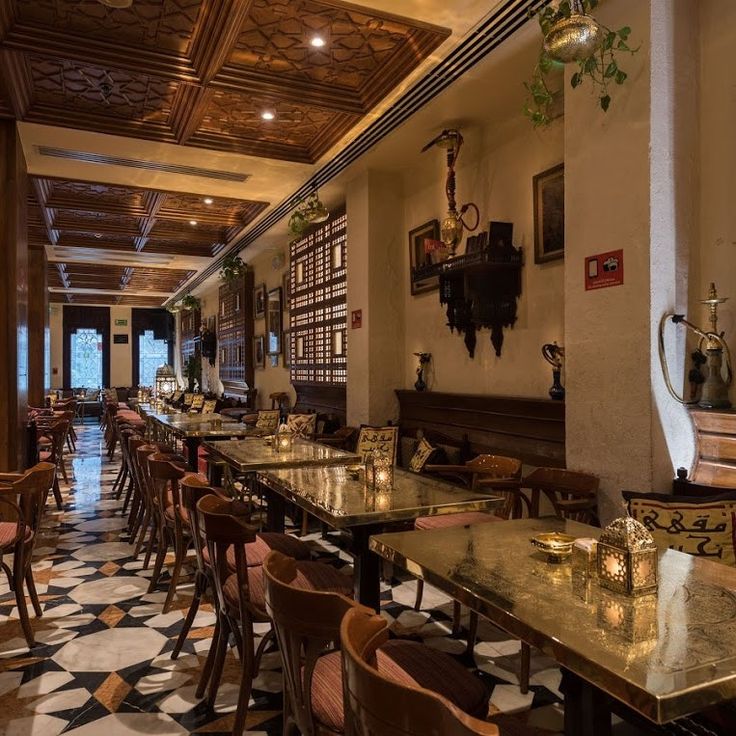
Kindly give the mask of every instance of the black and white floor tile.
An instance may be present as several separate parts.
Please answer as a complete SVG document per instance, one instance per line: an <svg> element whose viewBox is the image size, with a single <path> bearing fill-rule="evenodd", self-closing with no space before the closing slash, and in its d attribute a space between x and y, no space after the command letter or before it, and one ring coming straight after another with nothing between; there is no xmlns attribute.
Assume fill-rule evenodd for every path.
<svg viewBox="0 0 736 736"><path fill-rule="evenodd" d="M174 610L162 615L166 578L156 592L148 594L150 570L143 570L142 559L136 560L127 541L121 503L113 497L112 486L119 468L119 456L110 462L103 451L102 436L95 425L78 426L77 452L69 458L69 484L62 484L65 506L60 513L50 506L35 551L33 570L43 608L43 618L33 620L37 645L29 651L22 636L13 597L4 578L0 583L0 736L100 736L230 734L237 690L238 661L229 653L222 686L213 712L195 698L196 682L211 642L214 620L211 605L202 607L179 659L169 658L191 596L191 586L183 589ZM521 695L518 688L519 643L488 624L481 624L474 660L464 656L465 641L451 636L452 601L427 585L422 612L413 611L416 582L406 577L383 587L383 613L396 634L421 638L429 645L455 655L485 680L492 691L490 711L521 713L523 718L556 731L561 725L560 674L553 661L541 656L533 657L530 693ZM262 670L255 683L248 720L248 733L260 736L281 734L281 677L278 651L265 654ZM348 558L318 533L307 537L316 556L347 569ZM262 636L265 625L256 628Z"/></svg>

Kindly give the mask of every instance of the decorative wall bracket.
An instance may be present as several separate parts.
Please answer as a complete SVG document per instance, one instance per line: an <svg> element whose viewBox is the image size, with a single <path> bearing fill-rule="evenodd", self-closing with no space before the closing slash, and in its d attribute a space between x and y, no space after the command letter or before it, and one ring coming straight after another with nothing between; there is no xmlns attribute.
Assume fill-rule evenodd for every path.
<svg viewBox="0 0 736 736"><path fill-rule="evenodd" d="M504 338L503 329L514 326L517 314L517 300L521 293L521 268L523 264L522 250L509 244L452 258L440 263L416 269L415 276L422 279L439 275L440 289L440 303L445 306L450 329L464 335L464 341L470 357L474 357L478 329L487 328L491 329L491 341L496 355L500 357Z"/></svg>

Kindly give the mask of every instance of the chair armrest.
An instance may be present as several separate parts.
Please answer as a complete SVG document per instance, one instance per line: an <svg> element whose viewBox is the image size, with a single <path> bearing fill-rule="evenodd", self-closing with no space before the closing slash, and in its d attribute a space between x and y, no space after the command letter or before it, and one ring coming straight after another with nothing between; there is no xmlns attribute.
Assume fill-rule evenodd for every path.
<svg viewBox="0 0 736 736"><path fill-rule="evenodd" d="M25 474L19 471L17 472L0 473L0 483L5 484L12 483L21 479Z"/></svg>
<svg viewBox="0 0 736 736"><path fill-rule="evenodd" d="M594 496L590 498L586 498L565 500L557 500L556 505L560 508L570 511L597 509L597 500Z"/></svg>
<svg viewBox="0 0 736 736"><path fill-rule="evenodd" d="M496 488L500 490L519 490L521 487L521 481L516 478L493 478L480 476L476 479L475 486L477 488L481 487L486 488Z"/></svg>
<svg viewBox="0 0 736 736"><path fill-rule="evenodd" d="M467 475L471 475L479 471L474 470L465 465L442 464L440 465L425 465L424 468L425 472L442 473L449 473Z"/></svg>

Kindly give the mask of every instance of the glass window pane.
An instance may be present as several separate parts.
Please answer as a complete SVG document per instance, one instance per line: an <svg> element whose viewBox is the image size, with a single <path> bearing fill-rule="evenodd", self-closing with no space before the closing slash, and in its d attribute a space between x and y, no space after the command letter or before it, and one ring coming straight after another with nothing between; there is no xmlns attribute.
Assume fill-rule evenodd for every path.
<svg viewBox="0 0 736 736"><path fill-rule="evenodd" d="M139 386L153 387L155 383L155 377L157 368L167 363L168 359L168 342L165 340L157 340L154 336L154 332L149 330L141 333L139 336Z"/></svg>
<svg viewBox="0 0 736 736"><path fill-rule="evenodd" d="M103 382L102 368L103 350L102 334L94 329L79 329L71 335L71 388L81 388L96 389L101 387Z"/></svg>

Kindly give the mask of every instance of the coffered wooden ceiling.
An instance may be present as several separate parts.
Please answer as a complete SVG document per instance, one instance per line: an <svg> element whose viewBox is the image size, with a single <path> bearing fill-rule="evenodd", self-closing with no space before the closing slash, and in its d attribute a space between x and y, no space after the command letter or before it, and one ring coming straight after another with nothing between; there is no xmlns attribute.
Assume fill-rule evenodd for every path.
<svg viewBox="0 0 736 736"><path fill-rule="evenodd" d="M56 125L299 162L315 162L449 35L448 29L334 0L135 0L129 9L109 9L96 0L0 0L0 76L7 80L7 99L0 106L0 114L12 112L18 120ZM321 49L309 44L314 34L326 41ZM262 112L273 111L274 120L262 120Z"/></svg>

